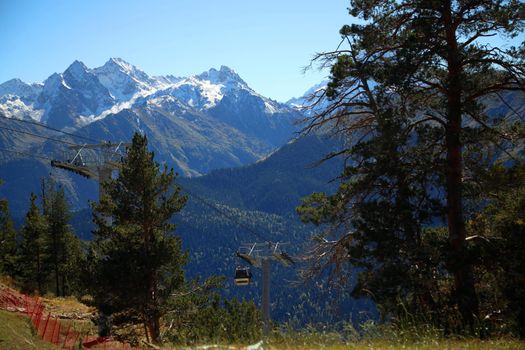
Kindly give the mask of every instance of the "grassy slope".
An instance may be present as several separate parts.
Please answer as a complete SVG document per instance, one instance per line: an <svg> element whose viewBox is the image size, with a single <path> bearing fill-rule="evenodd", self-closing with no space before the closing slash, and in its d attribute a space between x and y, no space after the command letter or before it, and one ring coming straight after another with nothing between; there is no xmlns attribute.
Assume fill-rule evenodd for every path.
<svg viewBox="0 0 525 350"><path fill-rule="evenodd" d="M29 319L27 317L11 312L0 310L0 349L5 350L47 349L56 349L56 347L40 339L32 330L29 323Z"/></svg>

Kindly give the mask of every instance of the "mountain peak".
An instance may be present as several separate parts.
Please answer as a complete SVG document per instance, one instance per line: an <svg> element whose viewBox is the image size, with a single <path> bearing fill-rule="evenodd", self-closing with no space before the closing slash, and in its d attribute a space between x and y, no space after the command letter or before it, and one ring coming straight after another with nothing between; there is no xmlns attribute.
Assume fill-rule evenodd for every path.
<svg viewBox="0 0 525 350"><path fill-rule="evenodd" d="M76 60L64 71L64 75L68 73L75 77L79 78L85 75L89 70L87 66L82 62L77 60Z"/></svg>
<svg viewBox="0 0 525 350"><path fill-rule="evenodd" d="M14 95L25 98L35 98L40 92L42 88L41 84L28 84L17 78L13 78L1 84L0 85L0 96L9 95Z"/></svg>
<svg viewBox="0 0 525 350"><path fill-rule="evenodd" d="M234 70L227 66L223 65L222 64L219 71L222 72L229 74L232 74L237 75L237 74Z"/></svg>
<svg viewBox="0 0 525 350"><path fill-rule="evenodd" d="M130 100L137 92L150 91L155 87L156 81L144 72L133 65L120 58L112 57L103 66L93 69L94 74L97 76L101 84L106 87L113 97L120 102Z"/></svg>
<svg viewBox="0 0 525 350"><path fill-rule="evenodd" d="M110 69L115 69L115 68L129 74L135 71L136 67L124 60L120 58L116 57L112 57L104 64L103 68Z"/></svg>
<svg viewBox="0 0 525 350"><path fill-rule="evenodd" d="M6 93L5 91L6 94L12 91L16 91L19 88L28 85L20 79L16 78L3 82L5 83L0 84L0 96L3 95L5 89Z"/></svg>
<svg viewBox="0 0 525 350"><path fill-rule="evenodd" d="M235 83L247 86L247 85L237 73L232 69L226 66L222 65L219 70L212 68L208 71L204 72L196 77L202 80L206 80L213 84L220 84Z"/></svg>
<svg viewBox="0 0 525 350"><path fill-rule="evenodd" d="M14 78L9 80L4 82L5 83L0 84L0 86L15 85L21 84L25 84L21 79L17 78Z"/></svg>

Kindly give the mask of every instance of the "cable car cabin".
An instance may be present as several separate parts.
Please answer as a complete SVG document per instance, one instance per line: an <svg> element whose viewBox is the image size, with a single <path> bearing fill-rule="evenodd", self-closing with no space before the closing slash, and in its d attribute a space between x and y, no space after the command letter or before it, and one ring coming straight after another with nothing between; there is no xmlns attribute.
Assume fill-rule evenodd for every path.
<svg viewBox="0 0 525 350"><path fill-rule="evenodd" d="M234 281L237 286L245 286L249 284L251 280L252 275L249 268L247 267L237 267L235 273Z"/></svg>

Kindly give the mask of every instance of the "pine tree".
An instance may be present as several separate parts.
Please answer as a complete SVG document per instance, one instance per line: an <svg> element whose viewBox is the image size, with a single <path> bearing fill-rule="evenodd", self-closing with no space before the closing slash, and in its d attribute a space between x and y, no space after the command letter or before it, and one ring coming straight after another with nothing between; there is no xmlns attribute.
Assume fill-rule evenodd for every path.
<svg viewBox="0 0 525 350"><path fill-rule="evenodd" d="M481 282L482 292L490 297L483 305L487 320L491 320L496 313L498 318L504 319L506 325L510 325L513 333L525 339L525 165L523 161L506 167L501 164L496 164L480 177L480 183L483 189L486 206L470 224L472 230L484 238L477 243L476 248L483 252L478 262L479 268L482 272Z"/></svg>
<svg viewBox="0 0 525 350"><path fill-rule="evenodd" d="M102 312L106 314L127 312L132 317L139 317L143 322L149 337L153 342L160 343L160 318L164 314L166 301L175 290L181 287L184 281L182 268L186 260L186 254L182 252L180 238L173 235L175 226L169 222L175 213L181 210L187 199L180 195L180 189L174 185L175 175L172 169L168 171L166 167L161 170L159 165L154 160L154 155L147 150L147 137L136 134L123 162L119 177L104 185L106 195L101 198L99 204L94 206L93 217L97 227L95 232L95 257L97 264L95 271L96 286L95 297Z"/></svg>
<svg viewBox="0 0 525 350"><path fill-rule="evenodd" d="M46 282L49 269L46 264L46 235L48 226L45 217L41 214L39 209L36 204L36 194L31 194L30 202L30 207L26 215L26 219L23 227L21 231L21 236L18 266L21 286L22 290L26 292L32 292L36 291L40 294L46 293Z"/></svg>
<svg viewBox="0 0 525 350"><path fill-rule="evenodd" d="M333 278L341 284L349 278L346 274L358 271L358 282L351 293L355 297L370 297L379 307L385 317L407 309L415 316L437 311L437 305L432 292L436 290L435 280L427 277L438 265L424 229L440 213L439 200L431 191L440 183L439 177L433 174L432 151L425 142L429 130L420 127L412 134L407 131L406 117L401 110L396 109L396 99L391 99L376 91L374 99L375 132L351 148L347 154L347 166L342 176L343 184L333 196L320 193L309 196L298 209L302 219L319 225L328 223L340 236L335 246L328 244L319 245L313 255L314 263L307 272L306 278L335 263ZM401 311L400 302L406 309Z"/></svg>
<svg viewBox="0 0 525 350"><path fill-rule="evenodd" d="M46 187L44 198L44 211L48 226L46 240L46 250L47 262L52 270L55 294L57 296L65 296L67 284L66 281L66 269L71 252L67 249L68 242L77 238L71 233L71 229L69 222L71 216L63 189L55 189L54 184L50 182Z"/></svg>
<svg viewBox="0 0 525 350"><path fill-rule="evenodd" d="M503 105L507 105L512 91L523 91L522 81L525 76L523 66L524 50L513 47L493 47L484 38L498 35L503 39L516 37L523 29L525 17L525 6L521 1L513 0L488 1L484 0L464 1L449 0L383 1L351 0L350 15L362 19L362 23L341 28L342 44L336 51L321 54L316 58L325 66L331 66L331 82L320 97L328 100L330 106L310 119L306 131L320 127L331 128L347 136L350 144L359 144L377 130L378 107L375 93L388 93L406 118L405 129L408 133L421 126L429 130L427 144L437 151L433 158L434 169L443 179L443 190L446 196L444 207L447 216L449 269L454 278L454 298L466 324L472 325L478 314L478 304L472 268L472 259L468 253L464 206L464 180L467 176L464 160L464 151L468 145L481 146L482 137L505 148L516 134L499 118L488 115L484 102L489 97L498 100ZM358 198L345 202L351 203Z"/></svg>
<svg viewBox="0 0 525 350"><path fill-rule="evenodd" d="M15 274L17 249L16 238L16 231L9 212L8 201L4 199L0 199L0 274L12 276Z"/></svg>
<svg viewBox="0 0 525 350"><path fill-rule="evenodd" d="M73 295L82 295L86 291L85 280L86 276L84 273L86 261L86 249L85 245L72 231L68 231L64 238L65 243L64 246L65 256L62 262L62 287L64 296Z"/></svg>

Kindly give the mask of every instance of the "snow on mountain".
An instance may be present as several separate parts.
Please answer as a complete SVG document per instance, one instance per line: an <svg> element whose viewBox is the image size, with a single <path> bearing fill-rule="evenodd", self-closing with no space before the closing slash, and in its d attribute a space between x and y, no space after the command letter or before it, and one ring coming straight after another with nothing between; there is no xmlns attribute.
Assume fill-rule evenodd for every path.
<svg viewBox="0 0 525 350"><path fill-rule="evenodd" d="M235 90L245 89L251 91L245 82L231 69L225 66L221 66L220 71L213 68L206 72L186 78L181 79L166 89L157 91L152 97L156 98L163 95L169 95L175 97L181 101L198 110L206 110L215 106L225 95Z"/></svg>
<svg viewBox="0 0 525 350"><path fill-rule="evenodd" d="M271 114L276 113L283 112L283 106L276 102L260 95L250 88L244 80L233 70L226 66L221 66L219 70L212 68L210 70L197 75L182 79L166 89L157 91L152 97L155 98L162 95L168 95L173 96L192 107L200 111L212 109L217 106L222 99L226 96L231 100L235 102L239 102L242 95L246 93L257 97L263 101L266 112Z"/></svg>
<svg viewBox="0 0 525 350"><path fill-rule="evenodd" d="M93 73L97 76L101 84L106 87L117 102L128 101L138 93L150 93L159 88L169 84L170 78L166 78L161 80L155 79L136 67L119 58L110 58L103 66L93 69Z"/></svg>
<svg viewBox="0 0 525 350"><path fill-rule="evenodd" d="M12 79L0 85L0 111L3 115L20 119L27 119L40 120L44 110L39 110L34 107L35 102L38 96L41 92L43 88L43 84L28 84L18 79Z"/></svg>
<svg viewBox="0 0 525 350"><path fill-rule="evenodd" d="M42 90L43 86L42 84L28 84L19 79L12 79L0 85L0 96L4 96L9 95L17 96L24 99L32 100L34 101L38 95Z"/></svg>
<svg viewBox="0 0 525 350"><path fill-rule="evenodd" d="M286 104L291 107L299 111L307 116L312 115L316 111L322 109L327 106L325 101L318 105L313 105L322 94L328 83L328 81L324 81L320 83L313 86L305 92L302 96L293 98L287 101Z"/></svg>
<svg viewBox="0 0 525 350"><path fill-rule="evenodd" d="M177 83L185 78L181 77L176 77L172 75L167 75L165 76L154 76L153 79L162 84L168 85Z"/></svg>
<svg viewBox="0 0 525 350"><path fill-rule="evenodd" d="M36 121L40 121L45 110L39 109L35 109L31 103L27 104L18 96L10 95L0 96L0 113L5 116L18 119L31 119Z"/></svg>
<svg viewBox="0 0 525 350"><path fill-rule="evenodd" d="M81 62L75 61L62 74L56 73L52 74L44 83L42 91L38 97L34 108L44 110L42 121L54 127L62 128L67 127L76 127L79 115L98 114L114 105L114 100L107 89L102 85L96 75Z"/></svg>
<svg viewBox="0 0 525 350"><path fill-rule="evenodd" d="M182 78L171 75L153 77L120 58L111 58L103 66L91 69L79 61L75 61L62 73L54 73L42 84L28 84L18 79L13 79L0 85L0 111L9 117L22 118L31 118L59 128L78 128L124 110L146 103L153 105L174 106L173 97L186 106L182 110L191 109L207 113L215 108L214 115L219 116L236 108L237 118L265 118L269 116L290 113L290 108L258 94L247 85L233 69L222 65L218 70L213 68L198 75ZM237 106L236 104L253 104L253 107Z"/></svg>
<svg viewBox="0 0 525 350"><path fill-rule="evenodd" d="M121 59L113 58L100 67L88 68L83 62L75 61L63 73L54 73L41 84L31 85L18 80L13 80L0 85L0 113L16 118L29 118L43 122L52 127L75 132L96 139L117 141L129 139L137 130L147 134L160 161L173 165L180 173L189 176L204 174L213 169L251 164L286 143L297 129L293 122L301 116L294 109L258 94L233 70L225 66L192 76L181 78L169 75L153 77ZM59 151L63 145L54 145L53 150ZM1 137L10 138L4 133Z"/></svg>

